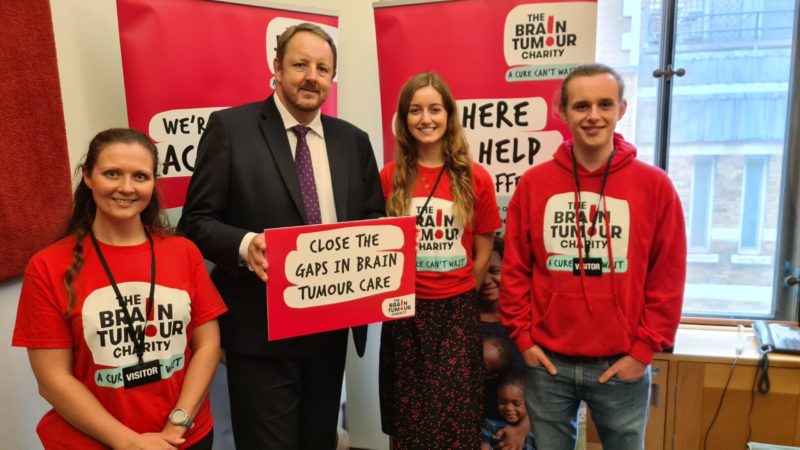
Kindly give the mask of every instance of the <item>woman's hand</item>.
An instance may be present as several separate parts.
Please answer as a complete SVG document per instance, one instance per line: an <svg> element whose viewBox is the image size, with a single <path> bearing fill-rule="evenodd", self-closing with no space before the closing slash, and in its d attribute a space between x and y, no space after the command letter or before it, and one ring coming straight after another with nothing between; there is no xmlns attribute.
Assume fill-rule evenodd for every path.
<svg viewBox="0 0 800 450"><path fill-rule="evenodd" d="M186 427L178 425L174 425L168 421L165 425L161 432L161 434L170 442L178 442L180 445L185 440L183 437L187 431Z"/></svg>
<svg viewBox="0 0 800 450"><path fill-rule="evenodd" d="M162 433L142 433L134 436L122 446L117 448L119 450L175 450L186 440L182 438L175 439L167 437Z"/></svg>

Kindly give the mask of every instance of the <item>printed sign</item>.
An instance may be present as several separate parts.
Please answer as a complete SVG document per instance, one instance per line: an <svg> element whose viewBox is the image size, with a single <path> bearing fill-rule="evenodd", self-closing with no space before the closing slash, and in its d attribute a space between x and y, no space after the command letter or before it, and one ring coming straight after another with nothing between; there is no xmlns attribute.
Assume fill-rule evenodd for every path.
<svg viewBox="0 0 800 450"><path fill-rule="evenodd" d="M191 319L191 303L188 293L183 290L155 285L155 304L150 307L150 317L146 315L150 283L130 281L118 284L138 336L144 325L144 361L156 362L161 379L166 379L184 368L184 355L187 345L187 328ZM109 367L95 371L95 381L98 386L121 388L125 384L124 369L137 365L136 343L129 331L126 317L111 286L105 286L90 293L85 299L82 313L84 338L95 364Z"/></svg>
<svg viewBox="0 0 800 450"><path fill-rule="evenodd" d="M415 295L415 218L402 217L264 230L268 265L267 299L268 339L274 340L370 323L406 318L414 315Z"/></svg>
<svg viewBox="0 0 800 450"><path fill-rule="evenodd" d="M273 93L275 83L273 63L278 35L289 26L304 22L311 22L323 27L336 41L338 18L334 16L223 2L188 0L117 0L122 61L129 125L148 134L157 144L159 151L159 191L172 221L176 223L184 202L190 178L193 172L197 146L211 113L217 110L250 102L261 101ZM335 79L321 111L335 117L337 108L337 84Z"/></svg>
<svg viewBox="0 0 800 450"><path fill-rule="evenodd" d="M599 193L582 191L580 196L581 200L576 209L574 193L557 194L549 198L544 212L543 240L548 257L547 266L550 271L575 271L580 269L575 262L579 255L578 235L580 231L585 258L587 247L590 255L596 255L595 267L587 267L598 274L610 272L608 243L613 250L613 261L615 273L623 273L628 271L628 252L630 236L630 213L628 200L605 196L601 204ZM594 220L595 226L590 226ZM576 226L580 222L580 229Z"/></svg>
<svg viewBox="0 0 800 450"><path fill-rule="evenodd" d="M393 160L395 144L392 126L401 88L413 74L430 70L436 71L447 81L457 101L459 114L473 159L487 169L492 177L502 218L519 179L530 167L550 160L558 147L569 134L569 130L554 108L562 81L577 65L594 61L595 53L597 2L593 0L578 1L496 0L465 0L456 2L438 2L411 4L374 4L374 10L380 77L385 162Z"/></svg>

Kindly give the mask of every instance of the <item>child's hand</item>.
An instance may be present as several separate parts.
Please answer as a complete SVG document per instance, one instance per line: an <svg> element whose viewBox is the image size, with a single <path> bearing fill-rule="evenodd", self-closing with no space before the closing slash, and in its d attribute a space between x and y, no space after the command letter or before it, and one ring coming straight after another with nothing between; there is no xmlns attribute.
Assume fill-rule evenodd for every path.
<svg viewBox="0 0 800 450"><path fill-rule="evenodd" d="M509 425L498 431L495 436L498 439L503 439L500 443L494 447L495 449L516 450L525 450L527 436L530 429L530 422L527 420L523 420L515 425Z"/></svg>

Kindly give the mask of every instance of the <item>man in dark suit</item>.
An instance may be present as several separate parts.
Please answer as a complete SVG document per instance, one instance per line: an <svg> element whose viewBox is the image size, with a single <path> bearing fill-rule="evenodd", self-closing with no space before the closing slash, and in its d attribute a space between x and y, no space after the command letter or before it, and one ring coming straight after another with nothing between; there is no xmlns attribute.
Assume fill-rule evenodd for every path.
<svg viewBox="0 0 800 450"><path fill-rule="evenodd" d="M264 254L269 243L264 241L262 229L376 218L384 215L384 203L374 154L367 134L349 123L320 113L336 71L336 47L330 36L318 26L306 23L290 27L279 37L274 67L276 83L275 93L266 100L212 113L199 144L196 165L178 228L197 244L206 258L216 264L211 276L230 309L220 320L223 347L226 351L234 439L238 449L334 449L347 341L347 329L276 341L268 343L265 294L268 269ZM366 328L354 329L357 347L363 349Z"/></svg>

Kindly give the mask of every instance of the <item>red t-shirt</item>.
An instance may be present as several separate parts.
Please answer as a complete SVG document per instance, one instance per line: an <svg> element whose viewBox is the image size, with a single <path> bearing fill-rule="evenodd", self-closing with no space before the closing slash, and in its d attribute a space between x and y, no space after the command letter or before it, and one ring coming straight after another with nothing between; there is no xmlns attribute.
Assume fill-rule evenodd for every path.
<svg viewBox="0 0 800 450"><path fill-rule="evenodd" d="M128 389L123 386L122 369L138 363L133 344L129 339L121 308L89 238L83 243L85 262L74 282L75 305L65 317L68 301L62 278L72 261L75 237L68 237L42 250L33 257L25 270L12 345L30 348L69 348L73 350L73 373L95 396L109 413L136 432L161 432L177 401L191 356L192 331L227 310L207 273L199 250L189 241L180 237L154 237L157 274L152 315L146 322L144 362L159 361L162 380ZM146 243L133 246L113 246L99 243L136 326L143 326L150 287L150 246ZM67 423L56 411L51 409L44 416L36 429L46 449L85 449L108 448ZM186 446L192 445L207 434L213 426L208 399L206 397L194 419L196 425L185 434Z"/></svg>
<svg viewBox="0 0 800 450"><path fill-rule="evenodd" d="M495 196L494 188L489 174L482 166L472 163L472 181L475 197L473 223L466 227L453 215L453 199L450 179L446 171L443 175L425 211L421 211L434 185L441 169L418 166L418 175L408 215L417 216L417 225L422 229L422 237L418 247L416 261L416 293L419 298L428 299L443 299L462 294L475 287L473 268L473 250L474 234L490 233L500 228L501 222ZM390 162L381 170L381 179L384 197L388 198L392 185L392 179L395 169L395 162Z"/></svg>

